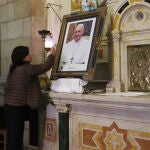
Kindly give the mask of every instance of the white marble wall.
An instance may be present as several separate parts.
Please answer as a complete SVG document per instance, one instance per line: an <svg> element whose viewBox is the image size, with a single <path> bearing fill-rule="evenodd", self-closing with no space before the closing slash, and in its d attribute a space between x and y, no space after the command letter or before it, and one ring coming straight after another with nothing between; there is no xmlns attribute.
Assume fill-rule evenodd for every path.
<svg viewBox="0 0 150 150"><path fill-rule="evenodd" d="M83 150L88 149L92 150L116 149L116 145L121 150L125 148L128 149L134 148L135 150L142 149L148 149L149 147L146 143L150 141L150 115L149 117L150 110L149 93L142 93L138 96L134 93L127 93L121 94L123 93L113 95L97 94L89 95L79 94L59 93L55 93L51 92L50 95L56 105L57 110L61 112L66 107L70 104L69 123L69 150Z"/></svg>
<svg viewBox="0 0 150 150"><path fill-rule="evenodd" d="M21 45L25 45L30 47L34 63L41 62L41 54L42 44L40 35L38 33L39 30L47 28L45 26L45 18L44 9L45 1L38 1L38 4L36 0L25 0L27 1L21 0L11 0L7 1L5 0L1 0L0 3L0 41L1 65L1 75L6 75L9 67L9 65L11 62L10 57L12 50L15 46Z"/></svg>
<svg viewBox="0 0 150 150"><path fill-rule="evenodd" d="M31 46L31 5L28 5L29 1L25 1L23 7L22 6L22 2L24 1L18 1L14 2L12 1L6 2L8 1L2 1L0 7L0 30L1 50L1 72L2 74L6 74L8 70L9 65L11 61L10 60L10 55L13 48L17 45L21 43L27 45Z"/></svg>
<svg viewBox="0 0 150 150"><path fill-rule="evenodd" d="M58 150L59 149L58 140L59 133L57 132L59 132L58 129L58 122L59 124L57 110L54 108L56 107L50 104L48 106L47 104L46 115L46 119L56 119L57 120L56 125L57 123L56 137L56 141L52 141L46 138L46 136L44 136L43 142L43 148L41 149L45 150L49 150L47 149L52 150ZM44 135L47 133L45 133L46 131L45 129L44 131Z"/></svg>
<svg viewBox="0 0 150 150"><path fill-rule="evenodd" d="M47 4L49 7L47 10L47 29L51 31L53 35L54 40L54 44L56 44L57 46L59 35L60 33L61 35L60 30L63 18L63 16L70 13L70 6L71 2L70 0L66 0L64 4L64 1L62 0L47 0ZM51 4L51 8L50 6ZM59 6L56 6L57 5Z"/></svg>

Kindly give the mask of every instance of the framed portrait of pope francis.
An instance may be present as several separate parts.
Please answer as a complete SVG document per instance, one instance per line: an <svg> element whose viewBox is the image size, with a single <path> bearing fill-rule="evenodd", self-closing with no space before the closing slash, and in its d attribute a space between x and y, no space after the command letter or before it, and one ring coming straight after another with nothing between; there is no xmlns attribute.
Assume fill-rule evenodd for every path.
<svg viewBox="0 0 150 150"><path fill-rule="evenodd" d="M100 45L102 34L102 29L103 29L106 12L105 8L101 8L91 12L84 11L77 14L71 14L63 16L63 19L59 37L57 48L55 63L54 67L52 71L52 77L55 79L61 77L77 77L82 78L91 79L94 73L97 56L98 50Z"/></svg>

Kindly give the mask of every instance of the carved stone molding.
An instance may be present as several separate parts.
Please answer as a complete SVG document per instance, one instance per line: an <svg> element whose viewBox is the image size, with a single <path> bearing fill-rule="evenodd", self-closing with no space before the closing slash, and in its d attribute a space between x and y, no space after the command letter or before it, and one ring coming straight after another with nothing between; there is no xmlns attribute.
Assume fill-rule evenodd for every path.
<svg viewBox="0 0 150 150"><path fill-rule="evenodd" d="M70 104L56 104L56 110L59 112L66 113L70 111L71 111L71 107Z"/></svg>
<svg viewBox="0 0 150 150"><path fill-rule="evenodd" d="M107 85L106 88L106 93L116 93L121 91L121 90L120 87L121 89L120 84L121 84L119 80L112 79Z"/></svg>
<svg viewBox="0 0 150 150"><path fill-rule="evenodd" d="M138 2L134 1L131 3L129 3L127 7L123 6L123 2L119 5L119 1L113 6L118 10L125 9L121 11L117 11L116 15L114 19L114 28L111 33L111 37L109 34L109 38L111 43L112 53L112 79L110 83L108 85L106 91L110 92L115 90L116 92L118 91L119 93L119 89L120 87L120 91L127 91L132 90L134 89L130 87L136 87L134 86L129 85L129 82L135 84L136 82L129 81L131 80L131 79L128 74L129 73L129 69L128 62L129 62L128 57L128 48L129 46L140 45L149 45L149 32L150 34L149 28L150 20L149 18L150 14L149 9L149 4L146 2L141 2L143 1ZM149 77L147 81L147 73L143 74L142 76L146 75L146 77L144 77L144 83L142 80L142 85L141 84L141 80L138 84L143 87L143 83L146 84L145 88L142 87L142 91L146 89L146 90L149 89L149 85L148 86L147 82L149 83ZM131 65L129 66L132 67L135 69L137 69ZM111 3L115 2L115 0L114 1L112 0ZM131 56L131 60L133 60L132 58ZM136 77L132 78L132 79L136 79L134 78ZM115 9L114 7L112 10ZM116 7L118 6L119 8ZM139 61L142 59L138 60Z"/></svg>
<svg viewBox="0 0 150 150"><path fill-rule="evenodd" d="M86 106L84 105L99 107L104 107L117 109L134 110L141 111L139 110L145 111L149 111L150 105L149 96L150 98L150 93L144 94L138 97L135 93L135 96L119 96L119 93L117 97L117 94L113 96L108 94L107 95L99 94L90 95L82 94L78 94L62 93L58 93L50 92L49 94L53 100L56 105L56 109L60 112L66 112L71 111L71 105ZM128 94L127 92L126 94ZM134 95L134 92L133 93Z"/></svg>
<svg viewBox="0 0 150 150"><path fill-rule="evenodd" d="M112 33L112 41L115 42L119 42L120 34L118 30L113 30Z"/></svg>
<svg viewBox="0 0 150 150"><path fill-rule="evenodd" d="M119 1L117 0L106 0L106 3L109 4L115 3Z"/></svg>
<svg viewBox="0 0 150 150"><path fill-rule="evenodd" d="M146 6L138 4L137 5L131 6L125 14L123 14L120 24L120 30L126 32L133 32L133 30L136 31L142 31L148 29L149 29L150 20L149 19L150 12L149 11L149 7L145 5Z"/></svg>

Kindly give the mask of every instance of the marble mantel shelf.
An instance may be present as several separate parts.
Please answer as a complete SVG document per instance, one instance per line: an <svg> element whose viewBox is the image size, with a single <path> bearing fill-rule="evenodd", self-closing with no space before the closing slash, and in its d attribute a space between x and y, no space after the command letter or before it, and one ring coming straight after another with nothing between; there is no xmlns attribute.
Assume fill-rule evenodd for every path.
<svg viewBox="0 0 150 150"><path fill-rule="evenodd" d="M84 94L76 94L64 93L60 93L50 92L49 94L50 96L53 100L56 105L64 105L68 104L73 105L87 105L101 107L113 108L122 109L126 109L126 110L130 109L146 111L150 111L150 96L149 94L144 96L134 96L136 97L130 96L120 96L104 95L100 94L98 95L90 94L92 95Z"/></svg>

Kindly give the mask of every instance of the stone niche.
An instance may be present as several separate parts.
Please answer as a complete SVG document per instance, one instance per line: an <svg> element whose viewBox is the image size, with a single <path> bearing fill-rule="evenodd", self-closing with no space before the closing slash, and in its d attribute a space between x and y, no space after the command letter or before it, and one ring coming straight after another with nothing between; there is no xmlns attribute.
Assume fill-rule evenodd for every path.
<svg viewBox="0 0 150 150"><path fill-rule="evenodd" d="M130 91L150 91L150 35L150 12L150 8L149 1L131 2L126 1L120 5L119 8L116 8L117 12L115 12L113 24L113 29L111 33L111 38L112 60L112 79L107 85L106 91L110 92L111 89L113 91L111 92Z"/></svg>

